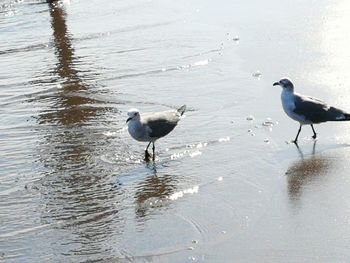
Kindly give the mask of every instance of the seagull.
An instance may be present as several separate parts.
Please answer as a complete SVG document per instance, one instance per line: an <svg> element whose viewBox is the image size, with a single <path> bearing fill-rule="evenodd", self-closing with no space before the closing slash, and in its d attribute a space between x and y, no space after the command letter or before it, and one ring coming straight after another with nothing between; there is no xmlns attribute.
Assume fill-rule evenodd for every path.
<svg viewBox="0 0 350 263"><path fill-rule="evenodd" d="M180 120L186 109L186 104L175 110L166 111L151 113L145 113L141 115L138 109L133 108L128 111L128 118L125 123L128 123L128 131L132 138L138 141L149 142L145 151L145 161L149 161L150 155L148 152L148 149L151 143L153 144L153 154L152 159L155 160L155 141L160 138L164 137L172 131Z"/></svg>
<svg viewBox="0 0 350 263"><path fill-rule="evenodd" d="M282 87L281 99L283 108L285 112L288 116L294 120L299 122L300 126L297 134L293 142L296 144L298 139L299 134L303 125L311 125L313 133L312 139L316 139L317 135L313 126L313 124L316 124L329 121L350 121L350 114L340 109L330 106L326 103L321 100L317 99L313 97L302 95L294 92L294 85L288 78L284 78L279 81L274 83L273 86L277 85Z"/></svg>

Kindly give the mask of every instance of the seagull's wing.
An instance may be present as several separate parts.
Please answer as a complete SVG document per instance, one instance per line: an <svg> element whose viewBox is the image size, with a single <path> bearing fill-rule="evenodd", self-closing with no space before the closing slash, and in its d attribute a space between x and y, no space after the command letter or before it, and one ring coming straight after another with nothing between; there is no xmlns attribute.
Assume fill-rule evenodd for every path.
<svg viewBox="0 0 350 263"><path fill-rule="evenodd" d="M321 100L312 97L300 95L301 94L295 94L294 102L295 106L294 112L305 117L305 119L310 121L313 123L319 123L329 121L336 121L347 120L348 114L341 110L334 107L329 106L328 104Z"/></svg>
<svg viewBox="0 0 350 263"><path fill-rule="evenodd" d="M178 112L170 111L166 111L164 112L160 112L146 115L142 120L143 124L149 127L149 136L152 138L158 138L163 137L170 133L176 126L178 122L180 119Z"/></svg>

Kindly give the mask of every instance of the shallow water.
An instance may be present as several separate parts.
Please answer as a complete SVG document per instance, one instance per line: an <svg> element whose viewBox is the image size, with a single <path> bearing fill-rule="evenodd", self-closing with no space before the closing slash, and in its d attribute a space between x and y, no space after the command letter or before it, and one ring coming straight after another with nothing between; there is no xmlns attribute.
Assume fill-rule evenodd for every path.
<svg viewBox="0 0 350 263"><path fill-rule="evenodd" d="M11 262L270 262L344 262L350 255L348 244L350 237L350 180L348 175L350 152L350 123L329 123L316 126L319 138L315 143L310 137L312 133L309 127L303 127L299 147L286 142L295 137L299 125L286 117L280 106L280 90L271 84L286 75L292 78L298 91L319 97L349 111L350 90L347 86L349 75L349 17L350 6L346 1L290 2L281 5L278 0L241 2L237 1L132 1L64 1L54 5L39 1L5 1L0 2L0 181L0 262ZM156 143L157 160L146 165L142 160L145 145L132 140L127 133L125 122L127 110L132 107L145 111L168 110L187 103L186 115L170 135Z"/></svg>

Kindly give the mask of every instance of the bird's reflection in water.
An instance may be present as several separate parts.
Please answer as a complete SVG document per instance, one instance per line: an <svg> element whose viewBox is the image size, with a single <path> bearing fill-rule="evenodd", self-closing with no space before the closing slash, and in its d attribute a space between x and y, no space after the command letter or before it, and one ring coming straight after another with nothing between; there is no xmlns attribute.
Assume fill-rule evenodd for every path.
<svg viewBox="0 0 350 263"><path fill-rule="evenodd" d="M327 156L316 154L316 140L313 145L312 152L310 156L305 156L305 153L301 150L297 144L295 144L301 159L291 164L286 173L288 180L288 192L290 200L294 201L298 201L301 197L304 189L309 186L316 183L320 179L324 176L329 169L332 163L330 158L325 157Z"/></svg>
<svg viewBox="0 0 350 263"><path fill-rule="evenodd" d="M155 164L152 168L150 164L149 167L151 170L151 174L144 180L137 185L135 194L136 210L136 217L142 221L146 219L150 212L154 208L162 208L166 207L168 203L167 198L176 191L176 185L175 176L167 174L162 175L158 173Z"/></svg>

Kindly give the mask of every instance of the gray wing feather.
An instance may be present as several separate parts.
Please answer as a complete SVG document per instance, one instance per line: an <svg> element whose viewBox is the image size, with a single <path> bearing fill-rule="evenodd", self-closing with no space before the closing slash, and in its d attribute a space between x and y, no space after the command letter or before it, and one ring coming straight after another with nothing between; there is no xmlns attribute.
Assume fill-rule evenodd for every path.
<svg viewBox="0 0 350 263"><path fill-rule="evenodd" d="M170 133L176 126L178 122L180 119L180 114L177 112L172 111L168 111L166 112L162 112L150 114L147 116L143 117L143 121L151 130L149 136L153 138L158 138L163 137Z"/></svg>
<svg viewBox="0 0 350 263"><path fill-rule="evenodd" d="M331 107L327 104L321 100L312 97L308 97L295 94L295 107L294 112L301 115L305 116L306 120L308 120L314 123L319 123L329 121L336 121L345 120L345 112L341 110L334 107Z"/></svg>

